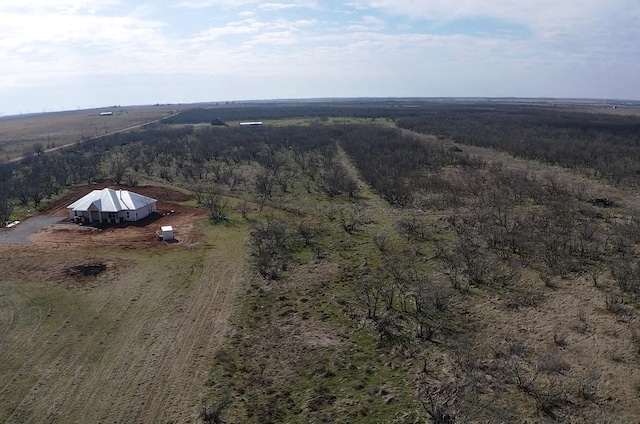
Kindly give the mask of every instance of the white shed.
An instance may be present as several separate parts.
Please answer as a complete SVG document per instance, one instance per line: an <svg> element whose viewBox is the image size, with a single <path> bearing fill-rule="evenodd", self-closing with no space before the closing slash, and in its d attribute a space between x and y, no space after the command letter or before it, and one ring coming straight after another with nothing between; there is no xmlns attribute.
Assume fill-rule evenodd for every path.
<svg viewBox="0 0 640 424"><path fill-rule="evenodd" d="M161 233L163 241L170 241L174 239L173 231L173 227L171 226L161 226Z"/></svg>

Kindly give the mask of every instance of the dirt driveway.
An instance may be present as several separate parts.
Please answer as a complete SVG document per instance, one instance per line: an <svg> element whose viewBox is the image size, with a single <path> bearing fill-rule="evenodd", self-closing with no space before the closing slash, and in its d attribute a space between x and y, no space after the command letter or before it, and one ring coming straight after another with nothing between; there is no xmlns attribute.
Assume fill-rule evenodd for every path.
<svg viewBox="0 0 640 424"><path fill-rule="evenodd" d="M0 230L0 243L8 244L27 245L32 243L29 239L30 236L52 225L61 221L61 217L41 216L35 216L37 217L32 217L11 228L7 228Z"/></svg>

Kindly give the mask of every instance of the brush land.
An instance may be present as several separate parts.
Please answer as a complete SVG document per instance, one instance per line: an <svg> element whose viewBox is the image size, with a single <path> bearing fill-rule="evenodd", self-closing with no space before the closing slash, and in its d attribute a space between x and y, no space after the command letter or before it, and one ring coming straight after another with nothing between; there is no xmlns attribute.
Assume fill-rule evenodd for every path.
<svg viewBox="0 0 640 424"><path fill-rule="evenodd" d="M399 100L228 104L190 109L143 128L108 135L50 153L34 151L22 160L0 166L2 221L58 217L60 221L28 236L28 245L0 244L0 419L9 422L349 422L371 423L562 422L632 422L640 413L640 323L638 319L640 208L637 194L640 165L638 108L619 104L614 111L593 104ZM117 228L77 227L66 222L66 205L93 188L124 187L158 199L158 217ZM155 235L161 225L174 225L178 243L165 244ZM240 127L242 121L262 121L262 126Z"/></svg>

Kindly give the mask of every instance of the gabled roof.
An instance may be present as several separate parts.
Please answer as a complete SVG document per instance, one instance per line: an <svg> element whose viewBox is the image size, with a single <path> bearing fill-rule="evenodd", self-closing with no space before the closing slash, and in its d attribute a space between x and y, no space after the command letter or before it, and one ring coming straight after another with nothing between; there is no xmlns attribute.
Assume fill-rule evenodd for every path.
<svg viewBox="0 0 640 424"><path fill-rule="evenodd" d="M157 202L158 200L125 190L115 190L108 188L100 190L94 190L70 205L66 208L76 211L88 211L93 204L99 211L106 212L117 212L125 210L135 210L150 204Z"/></svg>

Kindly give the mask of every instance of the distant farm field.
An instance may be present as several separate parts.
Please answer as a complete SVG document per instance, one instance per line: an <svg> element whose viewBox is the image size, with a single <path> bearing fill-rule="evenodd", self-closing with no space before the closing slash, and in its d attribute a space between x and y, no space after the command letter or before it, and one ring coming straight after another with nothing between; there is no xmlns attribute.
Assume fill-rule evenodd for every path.
<svg viewBox="0 0 640 424"><path fill-rule="evenodd" d="M7 161L33 152L36 147L45 150L55 148L98 136L140 126L169 116L185 107L178 105L161 106L133 106L47 113L10 116L0 118L0 161ZM101 116L101 112L111 112L111 115Z"/></svg>

